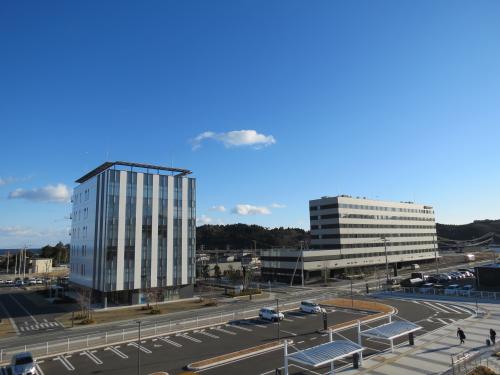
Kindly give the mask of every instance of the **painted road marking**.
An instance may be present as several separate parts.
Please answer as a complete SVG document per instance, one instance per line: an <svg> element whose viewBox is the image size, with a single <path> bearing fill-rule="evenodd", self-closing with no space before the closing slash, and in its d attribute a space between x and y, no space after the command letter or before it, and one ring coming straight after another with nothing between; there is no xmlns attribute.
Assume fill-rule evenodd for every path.
<svg viewBox="0 0 500 375"><path fill-rule="evenodd" d="M474 313L474 312L466 308L464 308L459 306L453 305L453 308L456 309L460 310L465 313L468 314Z"/></svg>
<svg viewBox="0 0 500 375"><path fill-rule="evenodd" d="M198 333L206 336L209 337L217 339L221 338L220 337L210 333L203 331L199 331Z"/></svg>
<svg viewBox="0 0 500 375"><path fill-rule="evenodd" d="M436 305L438 305L445 309L451 310L451 312L456 313L460 313L458 314L462 313L461 311L454 309L454 307L446 305L436 302Z"/></svg>
<svg viewBox="0 0 500 375"><path fill-rule="evenodd" d="M91 360L98 365L102 365L104 363L92 352L96 352L94 351L84 351L80 353L80 356L84 355L88 357Z"/></svg>
<svg viewBox="0 0 500 375"><path fill-rule="evenodd" d="M105 351L108 350L114 353L120 357L120 358L124 359L128 359L128 355L127 355L119 350L119 346L115 346L117 347L107 347L104 349Z"/></svg>
<svg viewBox="0 0 500 375"><path fill-rule="evenodd" d="M229 324L231 325L226 325L227 327L231 327L245 331L250 332L252 332L252 329L247 328L239 326L234 324Z"/></svg>
<svg viewBox="0 0 500 375"><path fill-rule="evenodd" d="M181 334L177 334L176 336L185 338L186 339L187 339L196 343L201 343L202 341L198 339L188 335L189 334L183 333Z"/></svg>
<svg viewBox="0 0 500 375"><path fill-rule="evenodd" d="M289 314L289 316L291 316L295 318L302 319L306 319L306 317L302 315L296 314Z"/></svg>
<svg viewBox="0 0 500 375"><path fill-rule="evenodd" d="M297 336L297 334L289 331L286 331L282 329L280 331L284 333L285 333L289 334L293 336Z"/></svg>
<svg viewBox="0 0 500 375"><path fill-rule="evenodd" d="M64 355L60 355L55 358L53 358L53 361L60 361L63 366L69 371L74 371L75 369L75 368L69 361Z"/></svg>
<svg viewBox="0 0 500 375"><path fill-rule="evenodd" d="M437 306L435 306L435 305L425 301L423 301L424 304L435 310L446 313L450 313L449 312L448 310L445 310Z"/></svg>
<svg viewBox="0 0 500 375"><path fill-rule="evenodd" d="M292 322L294 321L292 319L284 318L283 317L283 321Z"/></svg>
<svg viewBox="0 0 500 375"><path fill-rule="evenodd" d="M39 363L36 363L35 366L36 370L36 374L39 375L45 375L41 368L40 369Z"/></svg>
<svg viewBox="0 0 500 375"><path fill-rule="evenodd" d="M35 324L38 324L38 322L29 312L18 300L14 298L12 294L8 294L11 299L29 316L33 321Z"/></svg>
<svg viewBox="0 0 500 375"><path fill-rule="evenodd" d="M135 342L131 342L127 344L127 346L131 346L139 349L145 353L150 354L152 353L152 351L145 347L141 345L139 345Z"/></svg>
<svg viewBox="0 0 500 375"><path fill-rule="evenodd" d="M167 343L176 347L182 347L182 344L180 344L171 340L170 340L168 336L164 337L159 337L159 339Z"/></svg>
<svg viewBox="0 0 500 375"><path fill-rule="evenodd" d="M232 335L236 335L236 333L219 327L213 327L215 328L211 328L211 329L219 331L225 333Z"/></svg>

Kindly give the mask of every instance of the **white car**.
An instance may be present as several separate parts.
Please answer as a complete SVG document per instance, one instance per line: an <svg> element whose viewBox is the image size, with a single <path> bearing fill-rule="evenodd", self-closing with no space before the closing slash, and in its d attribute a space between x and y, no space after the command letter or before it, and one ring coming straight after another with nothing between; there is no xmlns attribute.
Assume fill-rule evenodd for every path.
<svg viewBox="0 0 500 375"><path fill-rule="evenodd" d="M262 319L268 320L273 322L280 321L284 319L284 314L280 312L277 312L275 309L271 308L262 308L259 312L259 317Z"/></svg>
<svg viewBox="0 0 500 375"><path fill-rule="evenodd" d="M320 313L324 311L319 305L313 302L309 301L302 301L299 308L300 310L301 311L307 313Z"/></svg>

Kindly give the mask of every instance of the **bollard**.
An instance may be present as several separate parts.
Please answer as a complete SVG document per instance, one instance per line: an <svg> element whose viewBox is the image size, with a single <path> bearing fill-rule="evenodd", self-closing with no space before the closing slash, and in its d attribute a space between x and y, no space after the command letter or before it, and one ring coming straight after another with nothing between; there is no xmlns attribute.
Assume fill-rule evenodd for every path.
<svg viewBox="0 0 500 375"><path fill-rule="evenodd" d="M108 341L108 335L106 331L105 333L105 342L107 345Z"/></svg>
<svg viewBox="0 0 500 375"><path fill-rule="evenodd" d="M359 367L359 353L354 353L353 356L353 367L354 369L358 369Z"/></svg>
<svg viewBox="0 0 500 375"><path fill-rule="evenodd" d="M154 326L155 336L157 333L157 325L156 321Z"/></svg>
<svg viewBox="0 0 500 375"><path fill-rule="evenodd" d="M67 338L67 350L69 353L70 344L70 340L71 339Z"/></svg>
<svg viewBox="0 0 500 375"><path fill-rule="evenodd" d="M46 342L46 353L48 356L49 352L49 342Z"/></svg>
<svg viewBox="0 0 500 375"><path fill-rule="evenodd" d="M122 341L124 341L124 335L125 337L124 329L122 329Z"/></svg>
<svg viewBox="0 0 500 375"><path fill-rule="evenodd" d="M0 352L0 362L3 361L3 349L1 349Z"/></svg>
<svg viewBox="0 0 500 375"><path fill-rule="evenodd" d="M409 334L409 345L413 346L414 344L414 334L415 333L411 332Z"/></svg>
<svg viewBox="0 0 500 375"><path fill-rule="evenodd" d="M86 339L86 345L88 348L89 344L89 337L87 334Z"/></svg>

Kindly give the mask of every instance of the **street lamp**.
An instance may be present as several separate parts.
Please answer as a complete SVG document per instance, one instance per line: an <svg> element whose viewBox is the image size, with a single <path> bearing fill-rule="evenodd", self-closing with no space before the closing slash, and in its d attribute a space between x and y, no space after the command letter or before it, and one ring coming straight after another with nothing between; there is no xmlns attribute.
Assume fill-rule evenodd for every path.
<svg viewBox="0 0 500 375"><path fill-rule="evenodd" d="M139 319L136 323L138 324L138 334L137 353L137 375L140 375L140 357L141 339L141 322Z"/></svg>
<svg viewBox="0 0 500 375"><path fill-rule="evenodd" d="M276 303L277 309L276 307L277 318L277 322L278 338L278 344L280 340L280 324L279 307L279 301L280 300L276 299Z"/></svg>
<svg viewBox="0 0 500 375"><path fill-rule="evenodd" d="M384 245L385 258L386 268L386 283L388 283L389 279L389 271L388 260L387 247L387 243L389 240L384 236L383 236L379 238L383 241Z"/></svg>

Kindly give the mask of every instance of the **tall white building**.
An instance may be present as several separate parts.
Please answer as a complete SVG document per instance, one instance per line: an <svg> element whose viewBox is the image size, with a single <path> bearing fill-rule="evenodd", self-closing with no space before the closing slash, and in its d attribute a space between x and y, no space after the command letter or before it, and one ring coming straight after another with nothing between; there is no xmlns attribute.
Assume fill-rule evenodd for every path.
<svg viewBox="0 0 500 375"><path fill-rule="evenodd" d="M294 273L296 278L301 276L303 258L306 277L322 276L326 272L342 273L352 267L361 272L366 267L388 263L394 267L431 260L438 256L434 209L432 207L411 202L379 201L342 195L333 197L325 197L309 201L311 239L309 248L303 253L295 249L279 249L262 252L262 273L276 279L289 279Z"/></svg>
<svg viewBox="0 0 500 375"><path fill-rule="evenodd" d="M192 172L183 169L127 162L106 162L77 180L78 186L74 189L71 236L70 282L93 290L93 299L102 302L106 305L108 301L119 304L144 303L145 293L152 288L160 288L164 300L191 296L195 279L196 203L196 180L187 176Z"/></svg>

